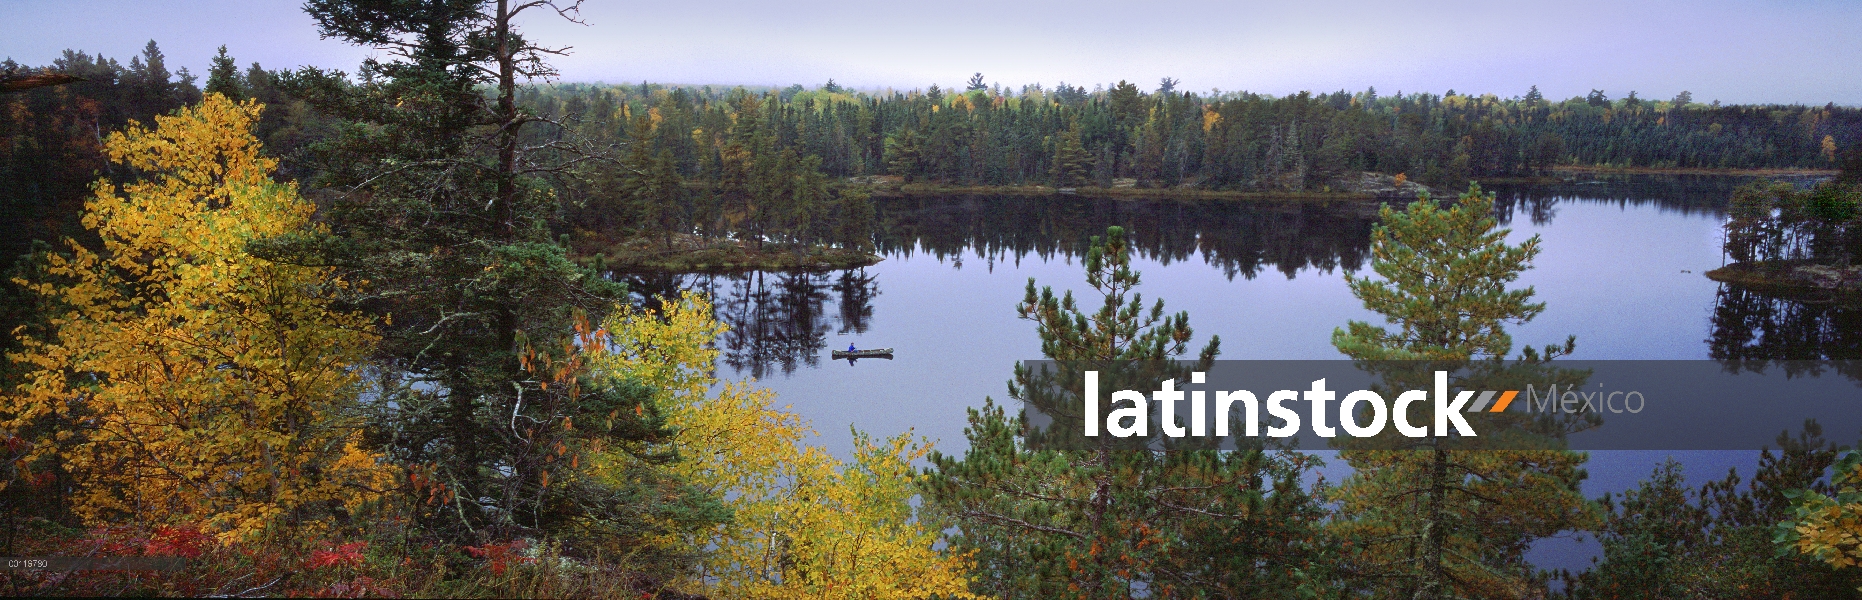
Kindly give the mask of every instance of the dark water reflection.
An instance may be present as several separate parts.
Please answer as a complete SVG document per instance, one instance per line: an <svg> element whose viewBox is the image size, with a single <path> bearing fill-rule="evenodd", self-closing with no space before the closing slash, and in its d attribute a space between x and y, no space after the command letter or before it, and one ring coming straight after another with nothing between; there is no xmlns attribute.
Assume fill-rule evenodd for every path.
<svg viewBox="0 0 1862 600"><path fill-rule="evenodd" d="M1662 211L1690 215L1723 216L1732 193L1736 188L1761 179L1757 177L1732 176L1678 175L1674 176L1623 176L1588 178L1563 183L1545 184L1495 184L1484 188L1499 194L1498 215L1504 224L1522 217L1535 225L1549 224L1556 213L1556 205L1561 201L1612 204L1619 206L1652 206ZM1771 179L1806 187L1826 178L1813 176L1782 176Z"/></svg>
<svg viewBox="0 0 1862 600"><path fill-rule="evenodd" d="M1115 200L1072 197L1000 198L971 196L933 199L913 198L880 200L877 204L880 226L877 245L887 257L911 258L918 251L951 261L960 269L965 255L982 257L988 269L1001 262L1017 262L1030 255L1044 259L1079 256L1094 235L1102 235L1108 226L1121 225L1131 232L1133 247L1141 257L1166 265L1197 259L1218 268L1225 278L1253 278L1270 268L1288 277L1304 269L1360 269L1366 257L1369 237L1380 203L1359 201L1313 202L1264 202Z"/></svg>
<svg viewBox="0 0 1862 600"><path fill-rule="evenodd" d="M801 367L819 367L829 333L865 333L873 314L873 299L879 295L877 278L862 268L832 273L794 272L758 272L738 274L618 274L644 306L658 310L661 298L675 297L685 289L704 293L712 299L717 318L730 328L719 341L721 362L732 369L761 379L775 373L791 374ZM831 300L837 308L831 313L826 307Z"/></svg>
<svg viewBox="0 0 1862 600"><path fill-rule="evenodd" d="M692 288L710 294L732 333L720 341L722 377L754 376L819 427L830 453L852 455L850 425L882 436L911 431L935 441L943 452L962 452L964 411L991 395L1000 401L1014 361L1038 358L1038 335L1011 313L1028 278L1080 293L1078 257L1090 237L1115 224L1131 230L1146 298L1166 297L1170 310L1190 311L1199 341L1220 334L1225 359L1332 359L1329 332L1349 319L1375 319L1349 294L1340 271L1364 271L1379 202L1245 202L956 197L879 200L876 242L888 260L867 269L827 273L621 276L642 299ZM1562 186L1488 186L1501 197L1497 215L1514 229L1510 242L1542 234L1544 251L1518 283L1534 286L1548 307L1544 316L1513 331L1520 344L1553 342L1577 334L1581 359L1820 358L1862 359L1862 307L1810 304L1717 285L1700 274L1722 264L1718 233L1729 194L1742 180L1668 179ZM1587 496L1631 489L1669 456L1681 460L1692 484L1724 476L1731 468L1749 476L1757 463L1756 452L1597 452L1588 465ZM1531 560L1545 567L1583 568L1596 553L1596 544L1559 538L1536 545ZM850 344L898 348L897 360L832 363L826 350ZM1349 474L1349 467L1335 460L1324 473L1332 481Z"/></svg>
<svg viewBox="0 0 1862 600"><path fill-rule="evenodd" d="M1862 360L1862 305L1807 302L1770 296L1731 286L1722 286L1718 293L1711 321L1713 330L1707 340L1710 357L1717 359L1812 360Z"/></svg>
<svg viewBox="0 0 1862 600"><path fill-rule="evenodd" d="M950 199L896 199L879 201L878 251L890 260L910 260L919 255L965 269L966 256L973 266L994 271L998 264L1017 265L1030 256L1043 260L1076 258L1094 236L1114 224L1132 230L1134 246L1141 257L1167 264L1199 260L1217 268L1225 279L1252 279L1269 270L1289 278L1304 270L1355 270L1363 266L1378 204L1374 202L1303 202L1263 203L1083 200L1078 198L1007 198L965 197ZM830 273L760 272L734 274L617 274L644 306L657 309L657 297L673 297L683 290L700 291L712 297L717 317L731 328L720 341L721 362L737 372L760 378L819 366L830 334L865 334L874 315L874 301L881 293L877 275L864 268Z"/></svg>
<svg viewBox="0 0 1862 600"><path fill-rule="evenodd" d="M955 269L1018 269L1024 260L1070 262L1110 224L1127 227L1139 258L1162 265L1201 262L1225 280L1251 280L1270 272L1290 280L1302 272L1358 271L1366 265L1370 233L1382 203L1374 201L1274 202L1114 200L1073 197L961 197L945 198L898 198L877 200L877 248L890 261L934 260ZM875 299L882 295L878 272L859 269L826 273L766 272L735 274L619 274L644 304L689 288L712 296L718 317L732 329L720 342L722 366L761 379L821 366L831 336L866 334L875 315ZM1811 304L1766 296L1722 286L1713 307L1706 355L1715 358L1862 358L1862 308ZM1503 221L1526 220L1536 229L1551 226L1561 207L1607 205L1698 219L1723 215L1730 190L1749 179L1672 177L1546 186L1489 186L1501 197L1496 213ZM1019 288L1025 279L1006 277L998 283ZM914 298L903 307L926 301Z"/></svg>

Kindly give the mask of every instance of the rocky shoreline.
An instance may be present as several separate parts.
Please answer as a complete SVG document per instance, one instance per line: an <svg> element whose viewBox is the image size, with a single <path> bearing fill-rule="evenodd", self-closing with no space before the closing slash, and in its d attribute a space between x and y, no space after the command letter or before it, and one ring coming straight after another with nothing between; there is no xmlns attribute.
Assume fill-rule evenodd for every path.
<svg viewBox="0 0 1862 600"><path fill-rule="evenodd" d="M1734 263L1704 273L1712 280L1775 294L1830 300L1862 300L1862 266L1842 266L1812 263L1804 261L1779 261L1759 263Z"/></svg>

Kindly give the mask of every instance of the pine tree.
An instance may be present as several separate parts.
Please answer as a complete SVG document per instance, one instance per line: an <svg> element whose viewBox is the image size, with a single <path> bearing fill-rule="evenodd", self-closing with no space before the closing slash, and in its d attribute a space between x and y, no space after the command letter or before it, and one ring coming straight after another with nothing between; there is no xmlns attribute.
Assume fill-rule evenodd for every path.
<svg viewBox="0 0 1862 600"><path fill-rule="evenodd" d="M131 118L147 122L157 115L165 114L182 105L172 73L165 67L165 57L154 40L149 40L140 56L132 57L128 71L123 76Z"/></svg>
<svg viewBox="0 0 1862 600"><path fill-rule="evenodd" d="M1109 107L1116 124L1121 127L1129 126L1143 118L1147 108L1142 93L1135 84L1120 80L1107 94Z"/></svg>
<svg viewBox="0 0 1862 600"><path fill-rule="evenodd" d="M1842 549L1855 547L1840 522L1853 519L1833 496L1854 498L1855 458L1838 462L1844 453L1821 437L1821 426L1811 419L1797 435L1780 432L1777 450L1764 449L1748 483L1735 471L1692 490L1685 485L1679 464L1668 460L1635 490L1601 499L1606 519L1596 530L1603 552L1602 560L1586 572L1561 574L1568 597L1578 599L1703 597L1824 598L1851 597L1862 582L1862 574L1842 560ZM1836 477L1824 478L1834 464Z"/></svg>
<svg viewBox="0 0 1862 600"><path fill-rule="evenodd" d="M240 76L234 59L228 55L226 46L221 45L213 59L204 93L217 93L231 99L239 100L247 97L244 84L240 80Z"/></svg>
<svg viewBox="0 0 1862 600"><path fill-rule="evenodd" d="M1558 436L1581 423L1538 423L1549 442L1544 450L1484 450L1459 440L1433 436L1417 441L1375 439L1346 446L1340 455L1357 470L1331 496L1340 505L1333 530L1353 542L1354 559L1380 597L1428 599L1496 594L1523 594L1532 579L1522 556L1528 542L1563 530L1584 528L1595 518L1593 506L1578 492L1585 455L1559 449ZM1372 237L1373 269L1383 280L1348 276L1348 285L1367 308L1383 315L1395 330L1355 321L1334 332L1333 345L1352 359L1374 365L1398 365L1385 372L1385 383L1404 389L1424 389L1427 371L1470 369L1470 388L1479 377L1506 377L1507 369L1496 362L1510 354L1514 345L1504 326L1527 322L1544 310L1544 303L1532 303L1533 289L1508 289L1539 251L1537 235L1516 246L1508 244L1493 215L1493 198L1472 185L1456 204L1443 210L1425 197L1400 212L1384 207ZM1560 347L1526 348L1519 360L1528 369L1575 349L1575 337ZM1423 369L1386 361L1425 361Z"/></svg>
<svg viewBox="0 0 1862 600"><path fill-rule="evenodd" d="M1161 452L1112 447L1110 437L1081 447L1059 440L1036 444L1024 422L989 400L982 409L969 411L968 450L960 457L933 453L925 487L926 503L959 530L952 547L975 554L980 574L974 592L1004 598L1120 598L1201 591L1215 597L1294 597L1322 591L1324 585L1304 579L1321 571L1314 534L1321 511L1298 480L1313 463L1297 453L1267 453L1256 447L1230 451L1183 445ZM1141 278L1131 267L1131 249L1122 228L1110 227L1103 238L1095 237L1084 259L1088 284L1104 298L1101 307L1090 315L1077 306L1071 293L1059 297L1030 281L1018 315L1037 324L1044 356L1057 361L1059 379L1018 365L1009 395L1058 415L1060 406L1079 406L1079 398L1055 399L1045 389L1079 389L1077 375L1086 368L1101 368L1111 389L1129 389L1158 377L1185 377L1190 369L1206 370L1219 349L1219 339L1212 338L1192 363L1164 363L1187 353L1192 335L1185 312L1165 316L1162 300L1147 308L1134 290Z"/></svg>
<svg viewBox="0 0 1862 600"><path fill-rule="evenodd" d="M843 248L859 251L870 251L873 247L873 229L875 213L869 192L859 189L842 189L837 194L839 202L835 234L836 240Z"/></svg>
<svg viewBox="0 0 1862 600"><path fill-rule="evenodd" d="M622 288L570 262L547 228L559 197L541 175L566 172L564 160L519 144L526 132L550 125L516 103L519 81L554 75L545 58L559 53L517 33L517 20L533 8L573 18L580 3L383 3L360 0L313 0L305 5L324 36L387 50L385 58L366 61L361 84L314 68L293 75L291 91L346 124L311 157L320 174L312 183L332 194L332 238L317 243L314 251L371 283L353 301L392 320L375 361L382 367L385 403L376 423L378 437L400 463L423 466L434 480L448 482L447 502L414 506L424 524L455 539L549 534L589 518L611 504L577 497L560 472L549 475L557 449L533 441L559 438L591 406L558 394L562 386L525 368L532 348L552 348L571 333L578 312L599 316L625 295ZM577 144L572 131L559 131L556 147ZM601 156L598 149L581 148L584 156Z"/></svg>
<svg viewBox="0 0 1862 600"><path fill-rule="evenodd" d="M632 225L644 235L652 235L655 229L662 229L663 241L668 248L671 244L671 228L660 228L662 216L669 213L675 191L666 187L670 183L664 180L659 158L653 151L658 135L658 130L649 114L639 111L630 121L627 152L620 164L622 174L617 192L620 201L619 205L604 207L604 211L620 212L634 216ZM675 171L673 183L677 184Z"/></svg>
<svg viewBox="0 0 1862 600"><path fill-rule="evenodd" d="M908 183L920 178L922 158L922 145L920 137L915 130L907 129L895 136L885 138L884 153L888 173L902 177Z"/></svg>
<svg viewBox="0 0 1862 600"><path fill-rule="evenodd" d="M1080 135L1080 126L1076 121L1070 129L1050 139L1053 152L1049 173L1050 180L1055 187L1073 187L1085 183L1093 165L1093 161L1082 146Z"/></svg>
<svg viewBox="0 0 1862 600"><path fill-rule="evenodd" d="M661 150L649 164L637 198L637 213L639 222L660 231L665 247L670 248L675 234L680 233L682 220L680 214L686 195L683 180L678 174L676 164L670 150Z"/></svg>
<svg viewBox="0 0 1862 600"><path fill-rule="evenodd" d="M1711 519L1706 510L1691 500L1695 494L1685 487L1680 464L1671 458L1660 465L1635 489L1624 492L1619 498L1607 494L1602 501L1607 517L1596 534L1603 547L1602 562L1567 582L1567 595L1574 598L1686 598L1695 576L1706 574L1692 568L1689 554L1706 544L1707 526Z"/></svg>

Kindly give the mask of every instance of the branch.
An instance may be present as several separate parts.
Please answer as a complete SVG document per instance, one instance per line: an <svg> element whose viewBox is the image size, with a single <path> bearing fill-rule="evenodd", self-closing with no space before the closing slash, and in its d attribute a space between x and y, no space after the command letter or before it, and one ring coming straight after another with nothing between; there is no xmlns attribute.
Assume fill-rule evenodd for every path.
<svg viewBox="0 0 1862 600"><path fill-rule="evenodd" d="M20 73L9 70L0 73L0 93L16 93L40 87L54 86L79 81L87 81L87 79L67 74L48 71L37 74L27 73Z"/></svg>
<svg viewBox="0 0 1862 600"><path fill-rule="evenodd" d="M1204 515L1212 517L1228 519L1241 519L1246 518L1250 515L1242 514L1234 514L1218 513L1210 511L1177 505L1160 500L1156 500L1159 504L1165 507L1180 511Z"/></svg>
<svg viewBox="0 0 1862 600"><path fill-rule="evenodd" d="M996 514L978 511L965 511L965 516L984 518L1010 524L1037 531L1068 536L1083 541L1087 539L1087 535L1065 529L1034 524L1023 520Z"/></svg>

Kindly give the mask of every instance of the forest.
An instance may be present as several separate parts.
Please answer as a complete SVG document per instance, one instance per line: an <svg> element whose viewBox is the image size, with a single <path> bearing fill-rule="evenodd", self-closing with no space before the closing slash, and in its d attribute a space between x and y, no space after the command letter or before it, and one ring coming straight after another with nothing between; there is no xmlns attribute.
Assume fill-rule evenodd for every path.
<svg viewBox="0 0 1862 600"><path fill-rule="evenodd" d="M181 570L0 570L13 595L618 597L633 598L1834 598L1862 593L1862 458L1810 422L1761 455L1756 473L1689 483L1671 460L1628 493L1591 500L1578 492L1588 455L1563 448L1479 451L1442 442L1341 448L1350 478L1309 486L1318 457L1271 447L1146 453L1035 445L1007 400L969 409L964 445L945 449L907 432L854 432L854 453L840 457L809 441L814 427L757 382L720 379L717 363L786 369L820 354L821 298L840 293L843 327L861 328L868 281L796 271L745 276L736 301L660 271L609 272L622 247L646 252L729 242L746 251L1059 253L1078 258L1081 298L1030 279L1015 311L1050 360L1209 362L1222 350L1143 286L1133 255L1210 261L1231 278L1313 265L1346 267L1352 294L1385 323L1338 322L1331 344L1348 359L1549 362L1579 342L1516 346L1506 332L1546 309L1512 282L1539 254L1539 238L1510 245L1501 218L1533 214L1530 202L1502 207L1474 181L1539 176L1561 167L1849 169L1805 198L1853 198L1862 176L1862 108L1734 105L1592 94L1573 99L1355 92L1282 96L1115 85L1003 88L976 74L961 88L900 91L553 83L555 49L519 34L513 23L573 16L573 3L399 3L311 0L304 5L324 38L382 50L354 71L241 67L223 46L204 78L170 68L154 40L127 63L70 50L51 65L0 64L6 82L55 73L63 83L0 93L0 250L12 261L0 291L5 361L0 364L0 489L8 556L185 557ZM1246 239L1147 225L1184 205L1090 203L1061 188L1197 189L1327 193L1368 171L1467 192L1343 213L1297 202L1182 219ZM1729 287L1714 313L1716 358L1782 358L1734 321L1788 328L1830 320ZM1843 214L1754 226L1751 247L1849 261L1856 250L1853 200ZM876 197L875 180L969 186L1044 186L1057 192L955 211L910 197ZM1572 530L1594 534L1603 553L1586 571L1544 571L1525 559L1532 541ZM1771 197L1791 208L1800 191L1751 189L1741 207L1762 222ZM1821 332L1815 358L1853 357L1854 330ZM1016 369L1007 399L1035 398L1038 381ZM1032 227L1065 232L1075 245L1025 237Z"/></svg>
<svg viewBox="0 0 1862 600"><path fill-rule="evenodd" d="M1149 92L1134 84L1005 88L985 82L980 72L963 88L859 91L830 82L808 89L535 82L515 87L512 102L537 121L519 137L561 166L544 175L562 197L549 225L557 234L574 233L578 253L593 254L612 244L615 230L660 232L671 247L673 230L844 245L868 232L858 183L879 179L961 186L1101 187L1324 193L1350 189L1363 172L1405 175L1410 180L1445 188L1544 174L1557 167L1745 169L1836 169L1842 155L1862 142L1862 109L1836 106L1702 104L1684 92L1671 99L1611 98L1602 91L1562 100L1545 98L1534 88L1519 96L1414 93L1382 96L1374 89L1277 97L1243 92L1192 93L1168 79ZM106 171L96 133L198 101L203 89L258 99L268 106L256 130L285 177L308 182L330 170L313 150L339 131L342 117L314 99L323 93L299 72L240 66L223 52L203 85L191 73L170 73L154 41L128 64L73 51L43 68L83 78L75 83L6 96L11 116L0 135L11 141L0 161L9 257L25 253L28 240L80 234L76 218L94 172ZM321 83L352 86L341 76ZM10 62L1 69L32 71Z"/></svg>

